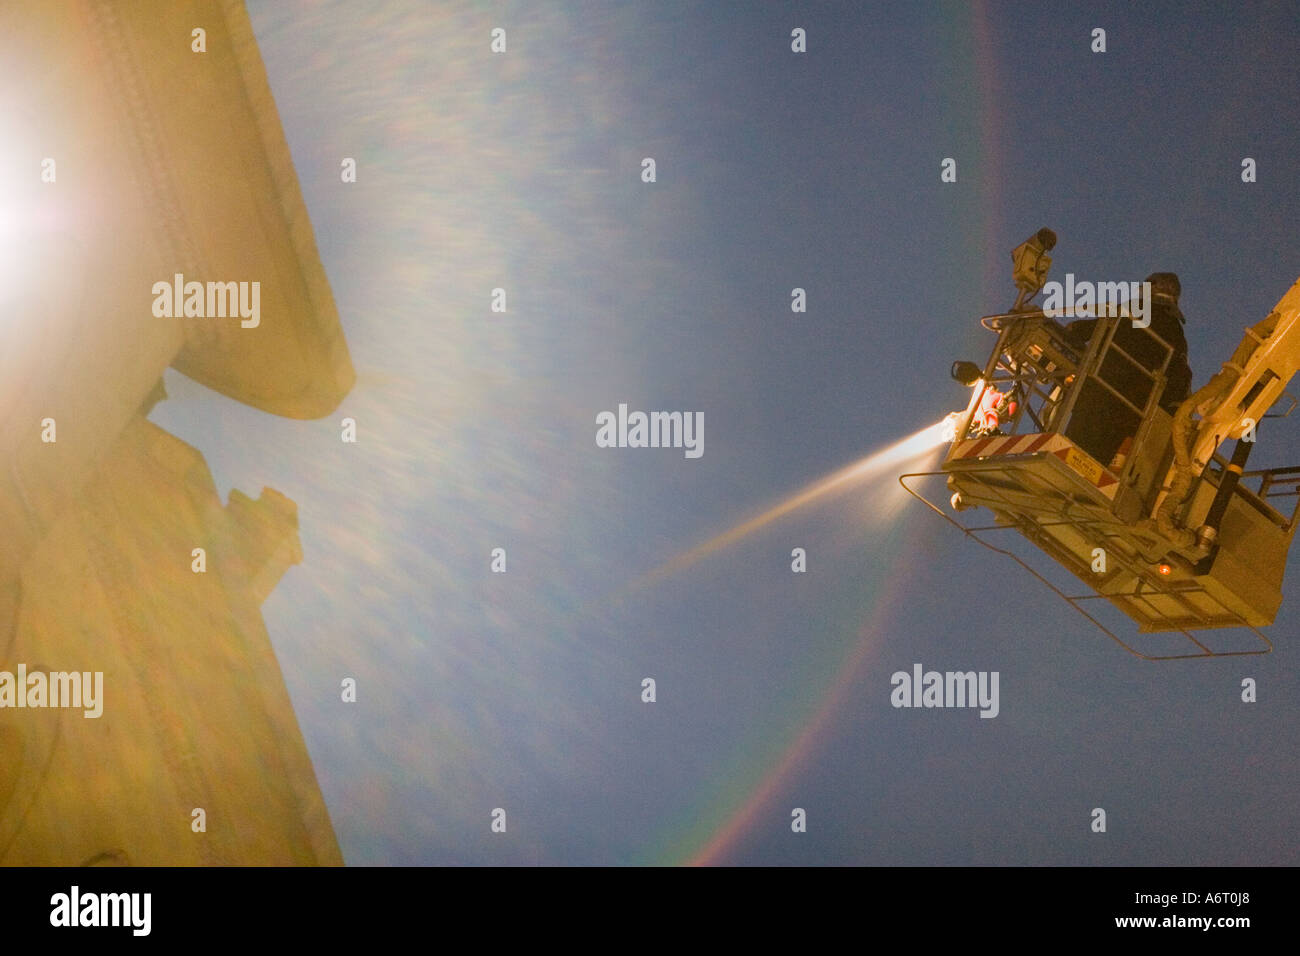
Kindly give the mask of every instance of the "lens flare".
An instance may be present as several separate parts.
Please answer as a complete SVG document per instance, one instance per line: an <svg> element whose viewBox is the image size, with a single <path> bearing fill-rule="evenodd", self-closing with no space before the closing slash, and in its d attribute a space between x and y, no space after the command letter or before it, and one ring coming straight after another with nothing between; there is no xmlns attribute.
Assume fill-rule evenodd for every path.
<svg viewBox="0 0 1300 956"><path fill-rule="evenodd" d="M887 447L867 456L811 484L756 516L673 558L649 573L640 583L644 586L663 580L739 541L780 518L833 492L888 475L900 465L920 457L951 440L946 417Z"/></svg>

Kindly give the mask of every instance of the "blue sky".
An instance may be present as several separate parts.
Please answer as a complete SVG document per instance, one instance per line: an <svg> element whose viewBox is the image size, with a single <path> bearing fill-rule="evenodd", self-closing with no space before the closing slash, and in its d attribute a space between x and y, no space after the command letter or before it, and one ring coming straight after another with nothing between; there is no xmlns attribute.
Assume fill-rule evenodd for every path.
<svg viewBox="0 0 1300 956"><path fill-rule="evenodd" d="M167 373L171 396L151 417L204 451L222 490L275 487L297 501L306 561L289 572L263 608L346 860L356 864L685 862L706 851L711 862L834 864L1296 864L1296 599L1287 595L1267 658L1151 665L1129 657L1014 565L969 543L920 506L900 508L888 481L865 484L787 517L663 582L629 591L647 572L811 482L965 404L946 371L953 358L984 359L993 342L976 319L1011 305L1009 251L1043 224L1058 232L1053 278L1140 279L1155 270L1180 273L1194 385L1201 385L1298 276L1297 23L1289 5L1094 4L568 3L563 4L248 3L360 382L335 415L319 422L278 421ZM1001 714L890 708L890 675L913 665L1000 672ZM622 402L634 409L703 411L705 453L595 447L595 415ZM1285 422L1263 434L1255 465L1292 463L1300 446ZM358 703L339 702L341 677L359 679ZM791 548L808 549L809 573L790 573ZM343 416L358 420L358 444L338 440ZM491 548L507 549L508 573L489 573ZM1259 681L1259 703L1239 702L1244 676ZM807 809L808 833L791 834L790 808ZM489 53L490 29L507 29L507 53ZM488 831L492 808L507 808L507 834ZM340 183L341 158L357 158L358 182ZM507 289L508 312L488 311L492 288ZM808 313L789 311L794 286L808 290ZM942 158L957 159L958 182L940 183ZM1108 833L1088 831L1096 806L1107 808ZM808 53L790 52L792 28L807 30ZM657 679L658 702L639 701L644 676ZM1258 183L1240 182L1245 156L1258 161ZM658 182L640 182L644 156L656 158ZM1107 53L1090 52L1092 28L1106 29Z"/></svg>

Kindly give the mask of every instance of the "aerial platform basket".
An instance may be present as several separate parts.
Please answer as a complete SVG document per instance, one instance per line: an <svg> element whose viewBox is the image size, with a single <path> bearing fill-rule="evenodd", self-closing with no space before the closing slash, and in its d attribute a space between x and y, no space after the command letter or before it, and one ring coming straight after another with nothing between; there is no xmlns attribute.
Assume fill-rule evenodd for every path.
<svg viewBox="0 0 1300 956"><path fill-rule="evenodd" d="M1251 570L1220 556L1208 575L1175 578L1172 565L1165 573L1160 562L1148 560L1160 543L1113 517L1104 485L1118 483L1109 472L1083 454L1063 436L1048 434L1016 436L1038 448L998 454L998 449L941 471L911 473L900 476L901 485L946 521L986 547L1013 560L1131 654L1150 660L1257 655L1271 652L1273 644L1260 629L1273 619L1241 601L1232 585L1245 589L1259 583L1259 603L1276 607L1281 593L1250 577ZM1115 632L1088 609L1091 602L1107 600L1137 623L1139 633L1176 632L1189 642L1186 653L1152 653ZM995 543L995 532L1016 530L1078 579L1087 591L1067 594L1017 553ZM993 510L996 524L978 526L964 523L926 496L921 483L943 477L963 500L963 511L977 503ZM1220 650L1208 635L1191 633L1215 628L1242 628L1251 632L1258 647L1250 650ZM1098 547L1106 551L1105 572L1096 572ZM1288 486L1294 495L1294 476Z"/></svg>
<svg viewBox="0 0 1300 956"><path fill-rule="evenodd" d="M1016 561L1126 650L1148 660L1261 655L1274 646L1258 628L1272 624L1282 600L1282 581L1300 503L1300 467L1244 471L1245 458L1253 446L1255 418L1284 417L1296 406L1268 415L1294 370L1289 340L1300 305L1299 282L1266 320L1248 332L1249 348L1234 356L1233 373L1213 399L1194 399L1203 420L1188 426L1190 403L1178 422L1159 404L1172 348L1149 329L1116 331L1131 319L1117 311L1095 318L1086 345L1040 309L984 317L981 323L998 334L998 343L982 371L969 363L954 364L954 376L973 387L969 406L953 421L954 438L940 471L902 475L899 483L936 513L985 546ZM1015 530L1084 585L1083 593L1066 593L1014 552L994 543L994 531ZM1151 642L1122 638L1091 613L1103 599L1131 618L1140 634L1180 634L1187 641L1185 653L1152 653ZM994 430L980 426L979 409L988 388L1015 399L1015 411ZM1251 633L1252 649L1215 649L1225 643L1204 631L1239 628ZM932 502L921 485L945 478L950 508ZM988 507L995 523L965 524L952 514ZM1190 449L1194 476L1174 449L1180 437ZM1227 438L1239 439L1230 461L1216 451ZM968 368L972 383L962 380L957 366ZM1213 416L1228 402L1230 414Z"/></svg>

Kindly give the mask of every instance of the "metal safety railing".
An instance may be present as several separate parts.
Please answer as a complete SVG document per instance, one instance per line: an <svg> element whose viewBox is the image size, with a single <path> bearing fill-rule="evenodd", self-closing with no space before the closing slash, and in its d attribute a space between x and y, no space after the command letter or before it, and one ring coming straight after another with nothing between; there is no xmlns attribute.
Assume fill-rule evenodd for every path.
<svg viewBox="0 0 1300 956"><path fill-rule="evenodd" d="M1007 425L1008 434L1017 434L1026 415L1038 431L1064 432L1068 425L1077 400L1087 382L1094 382L1138 417L1145 429L1152 410L1159 403L1168 367L1173 355L1173 347L1150 328L1137 329L1161 349L1161 357L1155 369L1147 366L1114 338L1125 317L1114 315L1095 317L1066 310L1062 317L1086 318L1097 325L1082 350L1067 334L1066 329L1040 309L1007 313L982 317L981 324L1000 335L982 374L982 389L1011 385L1019 406ZM1109 357L1113 356L1145 381L1146 401L1139 405L1107 373ZM958 439L970 437L975 411L982 396L977 395L958 425Z"/></svg>
<svg viewBox="0 0 1300 956"><path fill-rule="evenodd" d="M898 477L902 487L936 514L990 551L1009 557L1126 651L1144 660L1157 661L1221 657L1254 656L1270 653L1274 645L1259 629L1248 623L1239 614L1216 599L1202 586L1192 581L1171 582L1165 587L1154 587L1142 570L1124 559L1121 550L1116 555L1124 569L1136 576L1132 591L1114 593L1068 594L1045 577L1015 553L984 540L980 535L992 531L1017 530L1032 543L1049 527L1067 525L1104 540L1119 536L1118 532L1101 529L1098 522L1080 521L1063 512L1064 520L1053 522L1041 522L1025 519L1017 514L1013 504L1008 513L1016 518L1014 523L968 528L932 502L908 483L908 479L948 478L948 471L907 473ZM1180 634L1199 649L1196 653L1163 655L1148 654L1130 645L1083 607L1083 601L1120 598L1141 602L1146 605L1152 618L1168 617L1152 604L1148 596L1156 594L1172 599L1195 617L1203 616L1203 610L1189 600L1189 594L1202 594L1238 622L1236 626L1249 631L1264 645L1264 649L1244 651L1214 651L1182 626L1158 633Z"/></svg>

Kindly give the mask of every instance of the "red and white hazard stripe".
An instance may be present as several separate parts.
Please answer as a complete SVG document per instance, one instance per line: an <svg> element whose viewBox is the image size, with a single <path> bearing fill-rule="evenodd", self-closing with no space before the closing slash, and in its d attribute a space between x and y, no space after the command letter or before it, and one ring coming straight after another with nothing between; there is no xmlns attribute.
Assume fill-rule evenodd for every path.
<svg viewBox="0 0 1300 956"><path fill-rule="evenodd" d="M1055 438L1063 442L1069 441L1060 436L1050 433L1036 434L1004 436L993 436L963 441L951 453L950 458L964 458L998 456L1016 454L1027 454L1042 450Z"/></svg>
<svg viewBox="0 0 1300 956"><path fill-rule="evenodd" d="M953 446L947 460L1000 457L1031 454L1041 452L1055 455L1074 471L1111 497L1115 494L1117 477L1083 452L1066 437L1052 433L1033 433L1024 435L996 436L965 440Z"/></svg>

